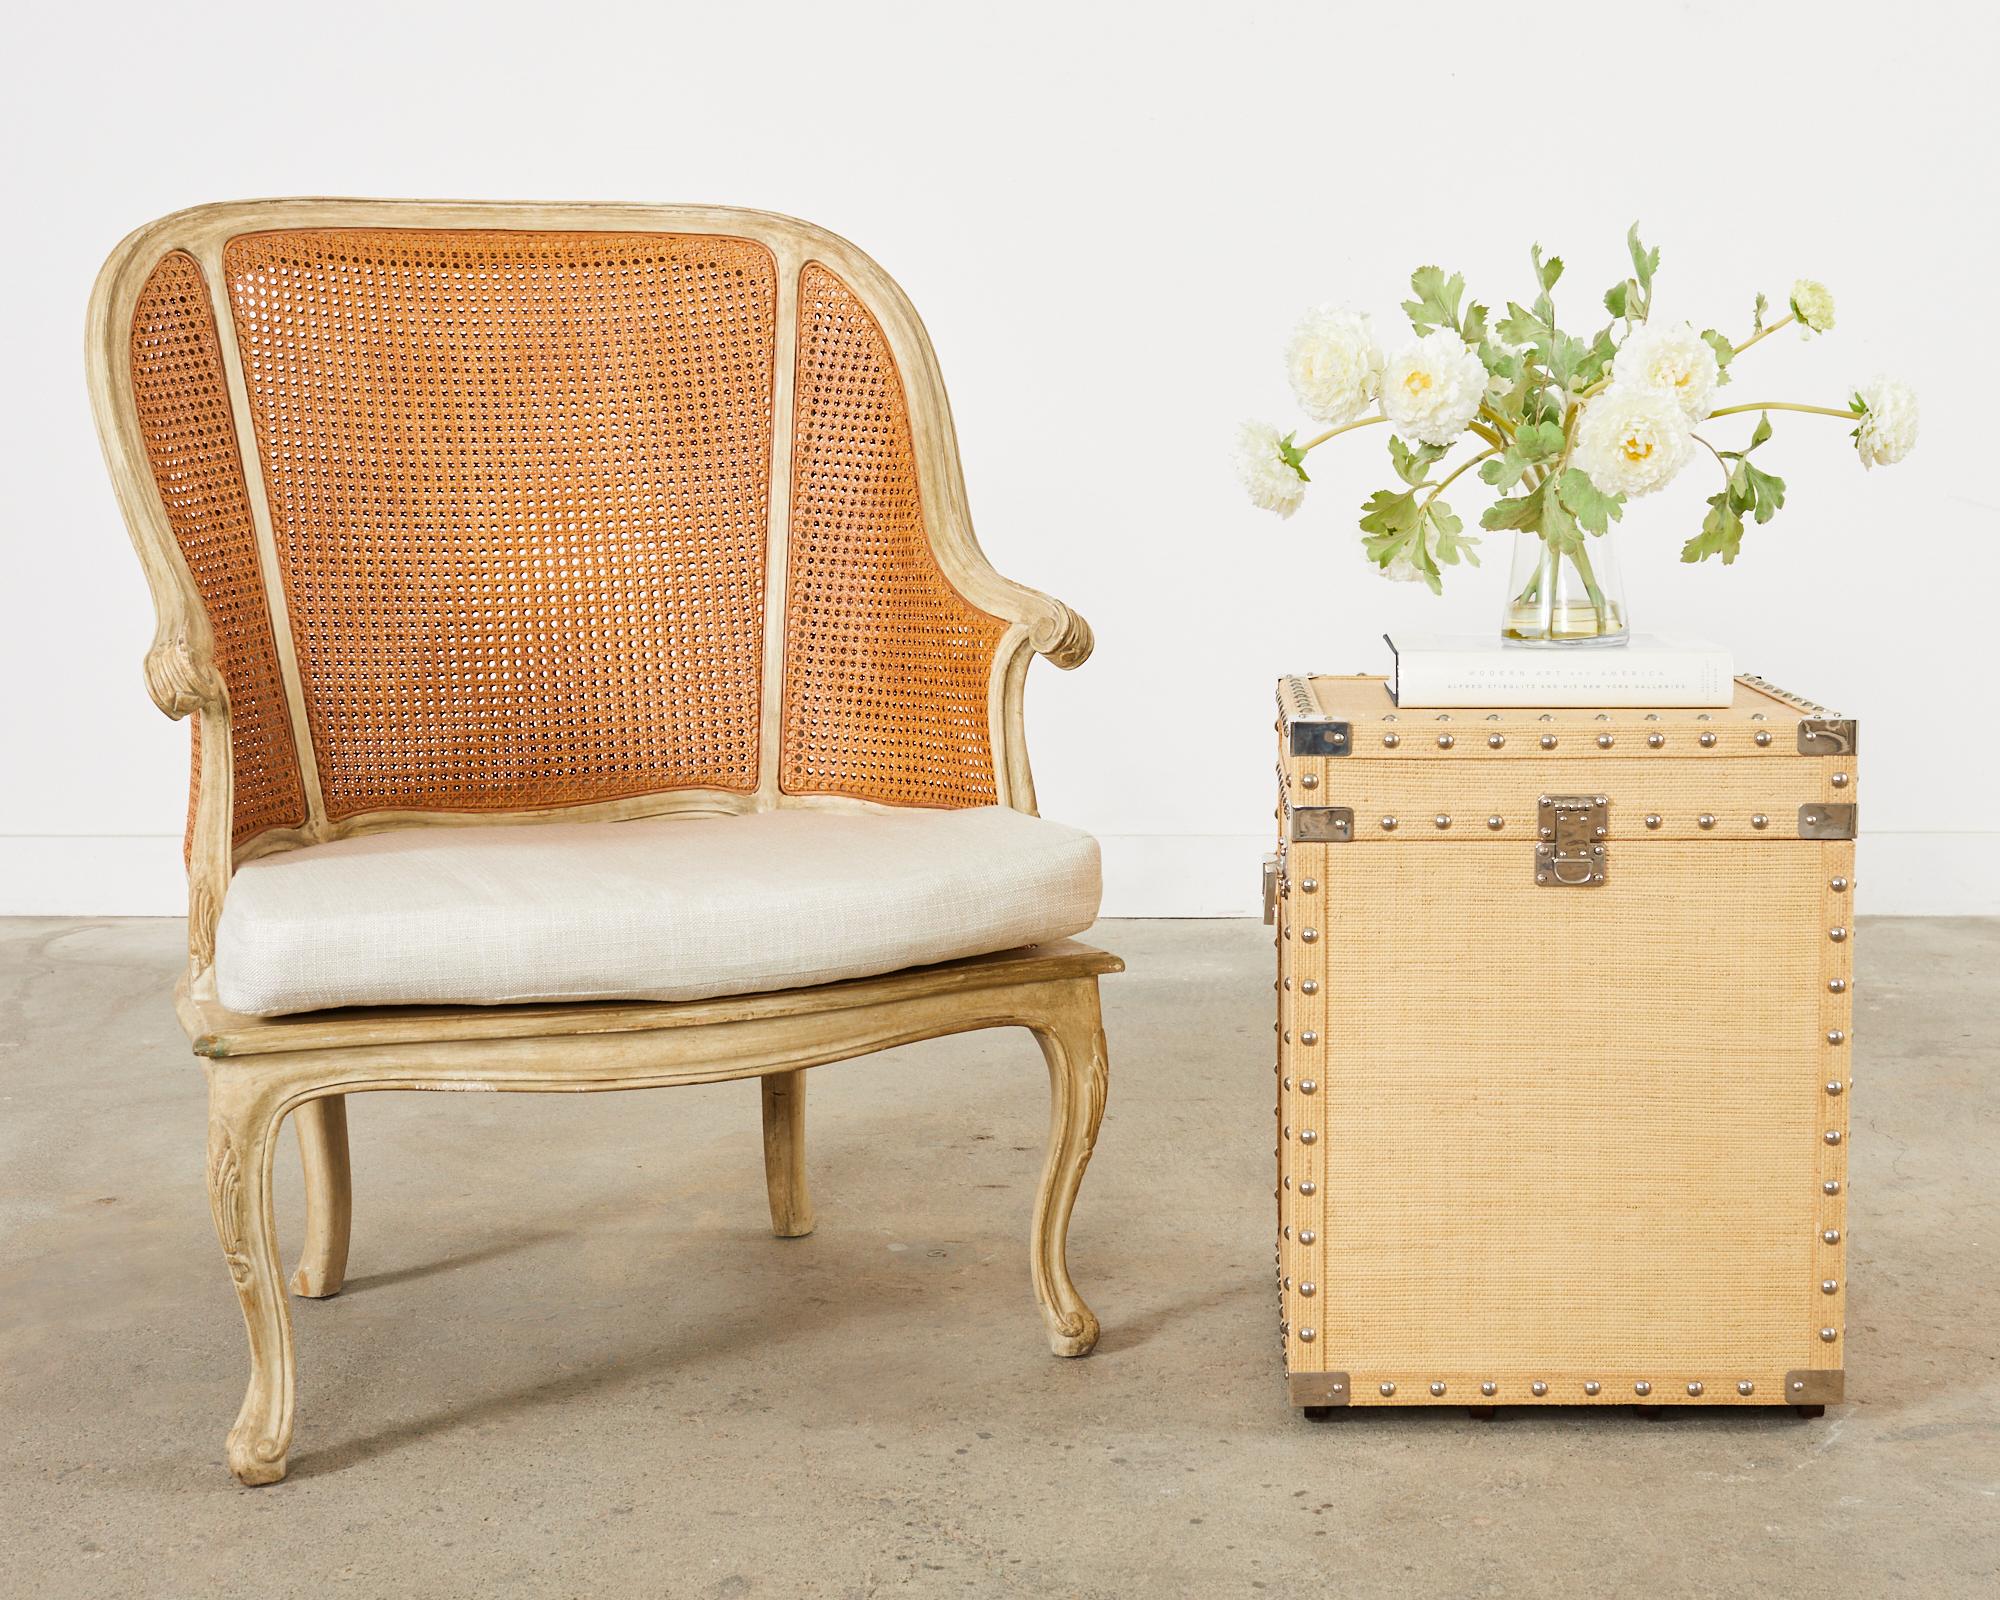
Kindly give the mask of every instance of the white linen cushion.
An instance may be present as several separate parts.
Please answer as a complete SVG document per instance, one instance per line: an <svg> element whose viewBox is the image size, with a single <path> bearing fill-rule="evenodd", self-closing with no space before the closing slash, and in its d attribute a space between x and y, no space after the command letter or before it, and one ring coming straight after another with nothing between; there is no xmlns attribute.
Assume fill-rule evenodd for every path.
<svg viewBox="0 0 2000 1600"><path fill-rule="evenodd" d="M260 1016L351 1005L637 999L672 1001L819 984L1022 946L1077 933L1094 920L1102 891L1098 847L1088 834L1006 808L856 812L800 808L731 816L663 817L617 822L415 827L307 847L245 863L232 877L217 931L217 997L231 1010Z"/></svg>

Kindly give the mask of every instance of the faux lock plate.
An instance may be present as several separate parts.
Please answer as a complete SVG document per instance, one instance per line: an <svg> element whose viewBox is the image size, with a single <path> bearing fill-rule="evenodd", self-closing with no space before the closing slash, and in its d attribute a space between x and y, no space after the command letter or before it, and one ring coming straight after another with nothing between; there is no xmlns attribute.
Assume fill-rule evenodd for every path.
<svg viewBox="0 0 2000 1600"><path fill-rule="evenodd" d="M1589 796L1540 796L1538 803L1538 842L1535 851L1535 880L1538 885L1553 887L1592 887L1605 883L1608 863L1605 841L1608 836L1608 800L1602 794Z"/></svg>

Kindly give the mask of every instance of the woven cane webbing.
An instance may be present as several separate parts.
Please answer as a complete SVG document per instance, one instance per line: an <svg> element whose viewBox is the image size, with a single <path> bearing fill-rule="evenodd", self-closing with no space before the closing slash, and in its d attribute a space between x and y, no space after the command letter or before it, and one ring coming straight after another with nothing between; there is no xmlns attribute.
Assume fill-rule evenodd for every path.
<svg viewBox="0 0 2000 1600"><path fill-rule="evenodd" d="M716 236L390 228L252 233L229 241L224 260L305 701L329 817L385 808L481 810L556 807L685 787L755 789L775 348L775 261L761 244Z"/></svg>
<svg viewBox="0 0 2000 1600"><path fill-rule="evenodd" d="M967 603L940 570L926 531L903 381L879 326L866 306L839 277L815 263L801 272L780 785L786 793L837 794L897 805L952 807L991 804L997 796L986 693L993 659L1005 625Z"/></svg>
<svg viewBox="0 0 2000 1600"><path fill-rule="evenodd" d="M1607 884L1585 891L1536 887L1526 845L1436 839L1410 851L1294 845L1294 870L1323 880L1310 902L1320 939L1288 948L1325 978L1313 998L1287 994L1289 1038L1320 1037L1288 1070L1319 1079L1315 1094L1287 1097L1286 1120L1318 1131L1317 1144L1290 1147L1319 1190L1293 1217L1317 1235L1309 1248L1292 1239L1289 1272L1320 1287L1290 1312L1318 1324L1304 1359L1368 1379L1449 1380L1455 1395L1488 1378L1511 1394L1532 1378L1698 1380L1713 1390L1824 1362L1817 1327L1835 1320L1816 1271L1823 1143L1824 848L1804 841L1616 844Z"/></svg>
<svg viewBox="0 0 2000 1600"><path fill-rule="evenodd" d="M168 521L210 619L216 660L230 698L234 842L243 841L271 827L301 825L306 808L212 308L203 274L191 256L178 251L165 255L150 274L135 304L130 337L130 375L137 419ZM200 767L199 723L195 718L189 812L191 839Z"/></svg>

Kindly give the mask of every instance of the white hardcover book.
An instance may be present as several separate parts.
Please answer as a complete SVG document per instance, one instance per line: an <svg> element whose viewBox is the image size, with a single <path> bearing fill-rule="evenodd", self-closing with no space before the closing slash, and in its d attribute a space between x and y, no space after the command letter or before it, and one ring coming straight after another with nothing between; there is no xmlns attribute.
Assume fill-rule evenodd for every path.
<svg viewBox="0 0 2000 1600"><path fill-rule="evenodd" d="M1733 702L1735 673L1732 653L1722 646L1688 637L1635 635L1622 646L1511 648L1481 636L1384 635L1392 654L1390 693L1397 706L1408 708L1507 707L1725 707Z"/></svg>

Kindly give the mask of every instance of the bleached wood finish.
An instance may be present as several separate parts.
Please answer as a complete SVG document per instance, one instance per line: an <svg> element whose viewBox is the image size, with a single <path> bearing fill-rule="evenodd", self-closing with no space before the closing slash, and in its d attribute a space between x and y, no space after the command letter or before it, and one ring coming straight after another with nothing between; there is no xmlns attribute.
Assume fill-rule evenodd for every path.
<svg viewBox="0 0 2000 1600"><path fill-rule="evenodd" d="M246 1484L272 1483L286 1474L296 1400L291 1328L270 1187L279 1126L294 1116L306 1175L307 1241L290 1288L313 1298L337 1294L345 1273L351 1210L345 1095L373 1090L584 1092L761 1077L772 1226L785 1237L812 1231L804 1142L805 1069L920 1039L985 1027L1026 1026L1042 1045L1051 1078L1051 1137L1031 1226L1031 1279L1056 1355L1087 1354L1099 1325L1068 1278L1066 1227L1102 1114L1108 1074L1096 979L1123 968L1117 958L1071 941L818 988L684 1003L358 1010L265 1020L229 1014L214 1000L214 930L232 870L242 860L325 840L398 827L621 819L675 813L736 813L779 806L869 809L867 801L781 793L777 779L791 438L788 425L774 430L759 786L753 794L689 789L550 810L504 812L378 811L330 821L322 798L254 442L221 257L230 238L255 231L347 227L716 233L763 243L778 262L776 415L787 419L792 399L798 273L810 262L831 267L870 307L904 382L927 526L939 567L966 600L1007 624L991 666L987 695L999 803L1032 813L1036 802L1021 719L1027 664L1036 652L1074 668L1092 651L1089 626L1061 602L998 575L979 548L968 513L950 410L929 338L901 289L861 251L823 229L770 213L715 207L288 199L195 207L140 228L118 247L99 276L88 313L87 377L109 471L154 601L157 625L144 662L149 693L168 716L200 718L201 778L190 835L189 969L176 994L180 1016L210 1081L208 1184L218 1237L242 1305L251 1353L251 1381L227 1446L230 1469ZM209 621L154 484L131 393L128 342L137 296L160 257L178 249L195 258L209 286L308 807L303 827L267 830L232 851L230 710Z"/></svg>

